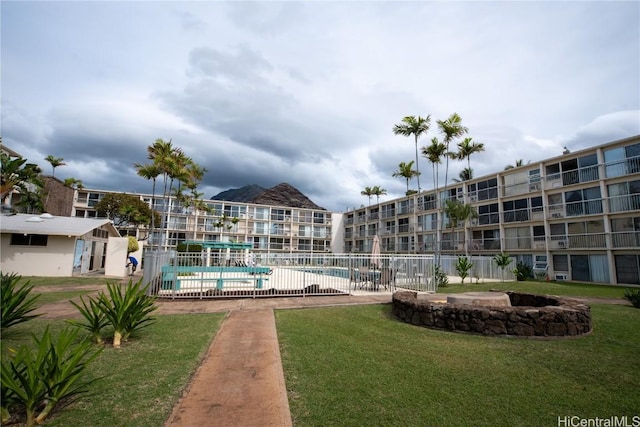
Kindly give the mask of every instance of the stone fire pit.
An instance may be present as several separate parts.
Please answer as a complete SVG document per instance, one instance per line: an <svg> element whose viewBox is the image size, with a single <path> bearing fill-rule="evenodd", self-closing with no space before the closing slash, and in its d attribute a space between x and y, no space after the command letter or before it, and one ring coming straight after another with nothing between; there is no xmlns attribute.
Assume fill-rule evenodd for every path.
<svg viewBox="0 0 640 427"><path fill-rule="evenodd" d="M531 337L556 337L577 336L590 333L592 329L590 307L575 300L555 296L508 292L471 292L459 294L435 294L419 295L415 292L401 291L394 293L392 300L394 315L403 321L416 325L439 329L488 335L497 335Z"/></svg>

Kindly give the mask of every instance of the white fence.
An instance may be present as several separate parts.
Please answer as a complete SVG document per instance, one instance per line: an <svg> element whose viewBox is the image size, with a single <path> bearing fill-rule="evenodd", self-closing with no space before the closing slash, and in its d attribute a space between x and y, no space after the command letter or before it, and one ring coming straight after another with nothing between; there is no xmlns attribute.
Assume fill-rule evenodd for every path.
<svg viewBox="0 0 640 427"><path fill-rule="evenodd" d="M162 298L217 298L334 295L355 295L367 293L390 293L398 289L408 289L423 292L435 292L437 288L434 278L434 257L430 255L381 255L377 264L372 264L370 255L340 254L256 254L251 259L251 264L231 258L223 261L221 265L213 265L205 259L203 253L176 253L172 251L153 251L144 255L144 283L149 285L149 292ZM501 280L502 271L496 266L491 257L472 257L473 266L465 283ZM461 281L455 269L457 257L442 255L440 264L450 283L457 283ZM515 267L515 260L504 273L506 281L515 279L511 269Z"/></svg>

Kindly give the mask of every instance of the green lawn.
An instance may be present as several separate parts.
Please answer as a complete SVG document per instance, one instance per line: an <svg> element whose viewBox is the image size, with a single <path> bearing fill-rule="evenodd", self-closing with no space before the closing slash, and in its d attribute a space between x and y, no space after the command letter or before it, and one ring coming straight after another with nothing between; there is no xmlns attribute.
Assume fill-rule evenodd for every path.
<svg viewBox="0 0 640 427"><path fill-rule="evenodd" d="M444 426L475 425L497 426L506 425L530 426L557 425L557 416L606 417L613 415L637 415L640 401L640 337L640 310L627 306L593 305L594 332L586 337L545 341L487 337L432 330L403 323L392 317L390 305L367 306L277 311L276 318L290 405L295 426L401 426L424 425Z"/></svg>
<svg viewBox="0 0 640 427"><path fill-rule="evenodd" d="M59 292L46 292L40 293L35 305L41 305L56 302L63 301L67 301L73 298L91 293L91 291L63 291Z"/></svg>
<svg viewBox="0 0 640 427"><path fill-rule="evenodd" d="M487 291L492 289L517 291L533 293L569 296L622 298L624 294L625 288L617 286L562 282L522 281L513 281L509 282L496 282L473 284L454 284L444 287L438 288L438 293L450 293L480 291Z"/></svg>
<svg viewBox="0 0 640 427"><path fill-rule="evenodd" d="M108 346L90 366L88 374L91 378L105 377L91 385L90 395L56 413L46 422L48 426L90 426L155 427L162 426L209 346L225 314L190 314L189 315L155 316L158 322L142 330L118 351ZM9 347L30 342L30 331L40 335L47 323L54 330L65 326L64 321L35 319L3 331L2 342L3 357Z"/></svg>
<svg viewBox="0 0 640 427"><path fill-rule="evenodd" d="M50 286L73 285L75 286L80 285L104 285L108 282L116 281L120 283L120 279L107 279L103 277L38 277L22 276L21 284L27 281L29 281L32 286Z"/></svg>

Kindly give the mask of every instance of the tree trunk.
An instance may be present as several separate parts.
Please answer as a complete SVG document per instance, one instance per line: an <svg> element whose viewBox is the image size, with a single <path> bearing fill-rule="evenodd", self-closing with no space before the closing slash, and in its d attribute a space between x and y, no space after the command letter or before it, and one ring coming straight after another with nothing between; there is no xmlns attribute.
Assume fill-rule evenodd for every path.
<svg viewBox="0 0 640 427"><path fill-rule="evenodd" d="M122 333L120 331L116 331L114 332L113 343L113 347L116 348L120 348L121 346Z"/></svg>

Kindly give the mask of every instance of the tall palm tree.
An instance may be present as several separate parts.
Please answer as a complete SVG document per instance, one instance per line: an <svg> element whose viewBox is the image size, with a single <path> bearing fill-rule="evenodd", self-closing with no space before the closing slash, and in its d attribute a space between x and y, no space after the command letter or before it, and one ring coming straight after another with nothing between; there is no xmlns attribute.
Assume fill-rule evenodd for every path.
<svg viewBox="0 0 640 427"><path fill-rule="evenodd" d="M449 218L449 224L451 227L452 240L454 255L457 247L457 239L454 230L461 222L463 224L465 237L465 255L468 256L467 231L467 226L468 220L477 217L477 213L470 204L465 204L455 200L446 200L445 212Z"/></svg>
<svg viewBox="0 0 640 427"><path fill-rule="evenodd" d="M152 195L151 208L153 212L155 209L155 196L156 182L157 178L162 172L161 168L156 164L153 163L144 165L139 163L135 163L134 166L136 169L138 176L148 180L152 180ZM151 221L151 230L153 231L155 228L155 214L152 214Z"/></svg>
<svg viewBox="0 0 640 427"><path fill-rule="evenodd" d="M443 143L439 141L437 137L433 137L431 140L431 145L422 148L422 153L432 165L434 180L434 184L436 208L440 211L439 192L439 166L442 162L442 158L446 155L446 147ZM439 265L441 246L441 221L436 221L436 237L437 235L436 243L436 265Z"/></svg>
<svg viewBox="0 0 640 427"><path fill-rule="evenodd" d="M415 162L417 174L416 173L418 189L419 194L421 190L419 178L420 173L419 172L418 147L418 139L422 134L426 134L430 126L430 115L427 115L426 119L420 116L405 116L400 124L395 124L393 128L394 134L398 135L409 136L413 135L415 142Z"/></svg>
<svg viewBox="0 0 640 427"><path fill-rule="evenodd" d="M379 198L381 195L385 195L387 194L387 190L378 186L374 186L372 189L372 194L376 196L377 200L377 204L379 204Z"/></svg>
<svg viewBox="0 0 640 427"><path fill-rule="evenodd" d="M409 193L409 180L415 176L419 176L420 173L416 170L413 169L414 162L413 160L407 163L401 161L398 166L398 170L393 173L391 177L401 177L406 179L407 191L407 196Z"/></svg>
<svg viewBox="0 0 640 427"><path fill-rule="evenodd" d="M368 197L369 203L369 207L371 203L371 197L374 193L372 188L367 186L362 192L361 190L361 195L364 195Z"/></svg>
<svg viewBox="0 0 640 427"><path fill-rule="evenodd" d="M478 153L484 151L484 144L474 142L471 137L467 137L462 141L458 143L458 151L455 155L456 159L462 160L467 159L467 169L471 171L470 164L470 158L472 154Z"/></svg>
<svg viewBox="0 0 640 427"><path fill-rule="evenodd" d="M51 164L52 168L52 176L55 177L55 168L59 167L60 166L66 165L67 164L63 161L64 159L60 157L54 157L53 155L49 155L44 159Z"/></svg>
<svg viewBox="0 0 640 427"><path fill-rule="evenodd" d="M443 142L446 147L446 162L445 173L444 190L446 194L448 184L449 154L449 146L452 141L468 132L468 129L462 125L460 116L454 112L445 120L438 120L437 123L439 129L443 136ZM444 225L444 214L441 217L441 229Z"/></svg>

